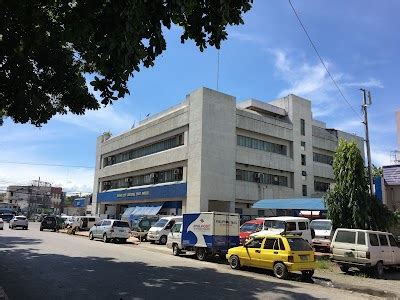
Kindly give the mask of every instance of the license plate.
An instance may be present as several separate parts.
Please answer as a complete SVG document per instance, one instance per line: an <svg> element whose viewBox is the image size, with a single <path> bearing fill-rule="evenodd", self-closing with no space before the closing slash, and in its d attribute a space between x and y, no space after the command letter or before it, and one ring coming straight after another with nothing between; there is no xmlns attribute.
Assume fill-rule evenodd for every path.
<svg viewBox="0 0 400 300"><path fill-rule="evenodd" d="M300 255L301 262L302 261L307 261L308 259L308 255Z"/></svg>
<svg viewBox="0 0 400 300"><path fill-rule="evenodd" d="M121 229L118 231L122 233L125 231Z"/></svg>

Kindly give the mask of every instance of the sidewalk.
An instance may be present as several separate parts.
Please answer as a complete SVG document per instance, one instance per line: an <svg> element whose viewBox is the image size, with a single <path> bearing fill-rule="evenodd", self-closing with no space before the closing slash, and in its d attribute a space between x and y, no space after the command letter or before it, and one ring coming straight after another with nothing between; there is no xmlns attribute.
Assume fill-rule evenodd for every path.
<svg viewBox="0 0 400 300"><path fill-rule="evenodd" d="M89 236L89 231L77 231L75 234L75 236L80 236L88 238ZM139 239L138 239L134 237L131 237L126 241L135 244L140 244ZM60 229L59 232L67 234L67 230L63 229Z"/></svg>

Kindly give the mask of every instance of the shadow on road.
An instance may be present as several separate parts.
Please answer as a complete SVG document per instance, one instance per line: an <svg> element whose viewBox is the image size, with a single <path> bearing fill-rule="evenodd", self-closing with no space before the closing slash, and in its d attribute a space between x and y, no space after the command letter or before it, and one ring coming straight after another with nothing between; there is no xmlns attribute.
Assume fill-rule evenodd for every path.
<svg viewBox="0 0 400 300"><path fill-rule="evenodd" d="M165 267L148 265L141 262L121 262L112 258L92 257L73 257L55 254L43 254L27 249L5 249L0 254L0 266L8 265L7 269L0 273L0 281L10 299L155 299L159 298L168 299L254 299L262 293L273 292L275 296L287 299L317 299L307 294L296 291L297 287L286 281L278 282L270 282L247 276L240 275L241 272L221 273L211 268L196 268L188 266L183 267L179 266ZM21 238L12 238L11 244L33 244L38 241Z"/></svg>
<svg viewBox="0 0 400 300"><path fill-rule="evenodd" d="M42 240L38 239L29 238L25 238L13 236L0 236L0 249L3 248L15 248L16 246L27 245L33 245L42 243Z"/></svg>

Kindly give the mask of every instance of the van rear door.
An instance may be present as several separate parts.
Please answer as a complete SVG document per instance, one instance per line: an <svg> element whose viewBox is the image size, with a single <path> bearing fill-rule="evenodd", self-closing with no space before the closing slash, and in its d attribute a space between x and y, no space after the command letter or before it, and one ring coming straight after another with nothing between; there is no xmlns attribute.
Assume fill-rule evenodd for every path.
<svg viewBox="0 0 400 300"><path fill-rule="evenodd" d="M337 260L345 261L350 262L354 262L357 260L356 247L356 231L348 230L338 229L336 233L335 238L333 245L333 258Z"/></svg>

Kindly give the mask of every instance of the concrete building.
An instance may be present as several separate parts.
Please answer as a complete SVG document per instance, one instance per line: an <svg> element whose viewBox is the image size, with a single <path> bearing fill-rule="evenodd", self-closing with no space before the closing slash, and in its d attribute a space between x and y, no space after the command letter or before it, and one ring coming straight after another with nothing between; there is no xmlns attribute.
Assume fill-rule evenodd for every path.
<svg viewBox="0 0 400 300"><path fill-rule="evenodd" d="M363 139L354 135L326 127L325 123L313 119L310 101L294 95L290 95L268 103L252 99L237 104L235 97L202 87L186 96L186 100L174 107L141 121L138 126L120 135L112 137L108 132L97 139L96 164L93 199L93 209L96 213L119 217L128 206L157 206L162 214L179 214L183 212L204 211L235 211L243 215L263 215L267 212L252 209L251 205L257 200L271 198L320 197L333 181L332 163L334 151L340 138L356 141L363 153Z"/></svg>
<svg viewBox="0 0 400 300"><path fill-rule="evenodd" d="M60 209L61 201L64 195L61 187L52 187L51 183L35 180L34 179L30 185L16 185L8 187L4 198L4 202L11 204L17 205L20 212L28 215L36 213L49 212L56 213L56 214L60 213Z"/></svg>

